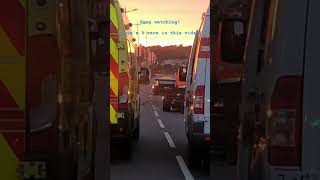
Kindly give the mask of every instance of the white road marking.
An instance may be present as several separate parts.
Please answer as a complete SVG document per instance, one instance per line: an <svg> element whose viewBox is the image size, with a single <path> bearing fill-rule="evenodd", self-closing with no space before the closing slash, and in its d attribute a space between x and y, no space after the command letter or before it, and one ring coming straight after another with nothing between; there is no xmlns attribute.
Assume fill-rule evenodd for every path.
<svg viewBox="0 0 320 180"><path fill-rule="evenodd" d="M156 107L153 105L152 106L152 107L155 111Z"/></svg>
<svg viewBox="0 0 320 180"><path fill-rule="evenodd" d="M173 148L175 148L176 147L173 141L168 132L164 132L164 134L168 142L170 147Z"/></svg>
<svg viewBox="0 0 320 180"><path fill-rule="evenodd" d="M179 155L177 155L176 158L184 175L186 180L194 180L194 178L188 168L182 157Z"/></svg>
<svg viewBox="0 0 320 180"><path fill-rule="evenodd" d="M164 129L165 127L162 121L160 120L162 119L157 119L158 122L161 128Z"/></svg>
<svg viewBox="0 0 320 180"><path fill-rule="evenodd" d="M158 117L159 117L159 115L157 111L154 111L155 116Z"/></svg>

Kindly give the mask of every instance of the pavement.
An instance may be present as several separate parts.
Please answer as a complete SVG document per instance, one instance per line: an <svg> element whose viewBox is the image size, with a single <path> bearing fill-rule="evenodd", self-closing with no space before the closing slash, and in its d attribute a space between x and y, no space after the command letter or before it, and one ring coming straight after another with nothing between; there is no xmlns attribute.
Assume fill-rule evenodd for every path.
<svg viewBox="0 0 320 180"><path fill-rule="evenodd" d="M155 96L151 95L151 88L153 80L150 85L141 85L140 88L141 99L140 126L140 137L139 141L133 144L132 154L131 159L125 159L121 158L119 151L113 149L112 152L115 151L111 161L110 176L111 180L140 180L144 179L151 180L194 180L210 180L210 175L200 168L196 169L189 169L186 164L187 140L184 129L183 114L172 112L162 112L162 103L161 96Z"/></svg>
<svg viewBox="0 0 320 180"><path fill-rule="evenodd" d="M115 153L112 156L110 170L110 179L113 180L193 180L236 180L236 167L228 164L222 159L216 158L210 162L210 175L203 169L199 168L193 169L189 169L186 164L187 150L187 139L185 133L184 126L183 115L178 112L163 112L161 96L153 96L151 92L151 87L154 81L154 77L149 85L141 85L140 88L141 100L140 109L140 137L139 141L133 144L132 155L130 159L121 158L121 154L116 147L111 147Z"/></svg>

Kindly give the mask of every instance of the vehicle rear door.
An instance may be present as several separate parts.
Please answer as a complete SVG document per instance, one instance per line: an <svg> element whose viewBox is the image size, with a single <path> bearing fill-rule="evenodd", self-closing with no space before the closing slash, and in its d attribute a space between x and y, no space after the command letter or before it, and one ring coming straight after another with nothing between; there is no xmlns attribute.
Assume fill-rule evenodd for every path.
<svg viewBox="0 0 320 180"><path fill-rule="evenodd" d="M25 48L26 40L26 9L24 5L25 1L3 1L0 7L0 179L7 180L14 180L18 179L16 176L16 171L18 167L19 161L23 159L25 151L26 117L25 118L26 106L26 46Z"/></svg>
<svg viewBox="0 0 320 180"><path fill-rule="evenodd" d="M320 103L320 86L319 81L320 73L319 69L320 65L319 57L320 58L319 50L320 34L320 26L319 22L320 10L319 12L320 4L320 0L309 0L309 13L306 26L307 30L306 37L305 58L304 67L304 77L303 100L303 113L302 152L302 171L307 174L310 174L312 178L309 179L316 179L315 174L319 179L320 173L320 143L319 139L320 135L320 113L319 109Z"/></svg>

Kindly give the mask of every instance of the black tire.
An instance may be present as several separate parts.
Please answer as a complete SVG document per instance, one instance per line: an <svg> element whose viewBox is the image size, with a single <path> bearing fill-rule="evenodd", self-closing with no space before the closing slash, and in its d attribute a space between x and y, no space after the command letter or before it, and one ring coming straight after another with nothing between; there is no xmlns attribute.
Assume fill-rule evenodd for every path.
<svg viewBox="0 0 320 180"><path fill-rule="evenodd" d="M74 148L73 154L73 158L71 168L72 166L71 171L71 180L78 180L78 169L79 163L78 161L79 157L79 153L78 148L76 145Z"/></svg>
<svg viewBox="0 0 320 180"><path fill-rule="evenodd" d="M79 163L75 164L72 173L73 171L72 176L72 180L78 180L79 179L78 174L78 164Z"/></svg>
<svg viewBox="0 0 320 180"><path fill-rule="evenodd" d="M92 155L90 172L90 179L95 180L95 175L96 157L97 141L97 134L98 136L97 129L98 125L97 124L97 120L95 116L95 113L92 114L94 114L93 121L92 139L92 153L91 151Z"/></svg>
<svg viewBox="0 0 320 180"><path fill-rule="evenodd" d="M138 123L136 128L133 130L132 134L133 140L138 141L140 136L140 116L138 116L137 123Z"/></svg>
<svg viewBox="0 0 320 180"><path fill-rule="evenodd" d="M234 154L237 152L233 152L235 151L230 149L226 151L226 160L229 165L236 165L237 161L237 156Z"/></svg>
<svg viewBox="0 0 320 180"><path fill-rule="evenodd" d="M123 156L126 160L130 160L132 156L132 143L131 139L128 139L127 141L122 144L122 152Z"/></svg>
<svg viewBox="0 0 320 180"><path fill-rule="evenodd" d="M203 165L202 165L205 172L206 173L209 175L210 175L210 156L208 152L203 160Z"/></svg>
<svg viewBox="0 0 320 180"><path fill-rule="evenodd" d="M190 140L188 140L188 150L187 157L188 167L191 168L199 167L199 166L201 163L201 159L200 159L194 146L193 143L190 142Z"/></svg>
<svg viewBox="0 0 320 180"><path fill-rule="evenodd" d="M169 112L169 107L165 104L163 104L163 112Z"/></svg>

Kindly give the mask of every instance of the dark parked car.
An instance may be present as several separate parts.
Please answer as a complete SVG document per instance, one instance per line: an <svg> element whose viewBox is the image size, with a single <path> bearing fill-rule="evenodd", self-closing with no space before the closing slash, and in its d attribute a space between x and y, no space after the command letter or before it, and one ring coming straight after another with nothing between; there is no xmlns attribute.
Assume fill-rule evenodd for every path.
<svg viewBox="0 0 320 180"><path fill-rule="evenodd" d="M176 87L176 88L168 90L166 90L163 97L162 96L163 106L163 111L165 112L173 110L177 110L183 113L184 111L184 102L185 92L185 88L180 88Z"/></svg>
<svg viewBox="0 0 320 180"><path fill-rule="evenodd" d="M168 90L171 90L175 88L175 79L168 77L161 77L156 79L156 83L152 86L152 89L153 95L164 95L164 92Z"/></svg>

